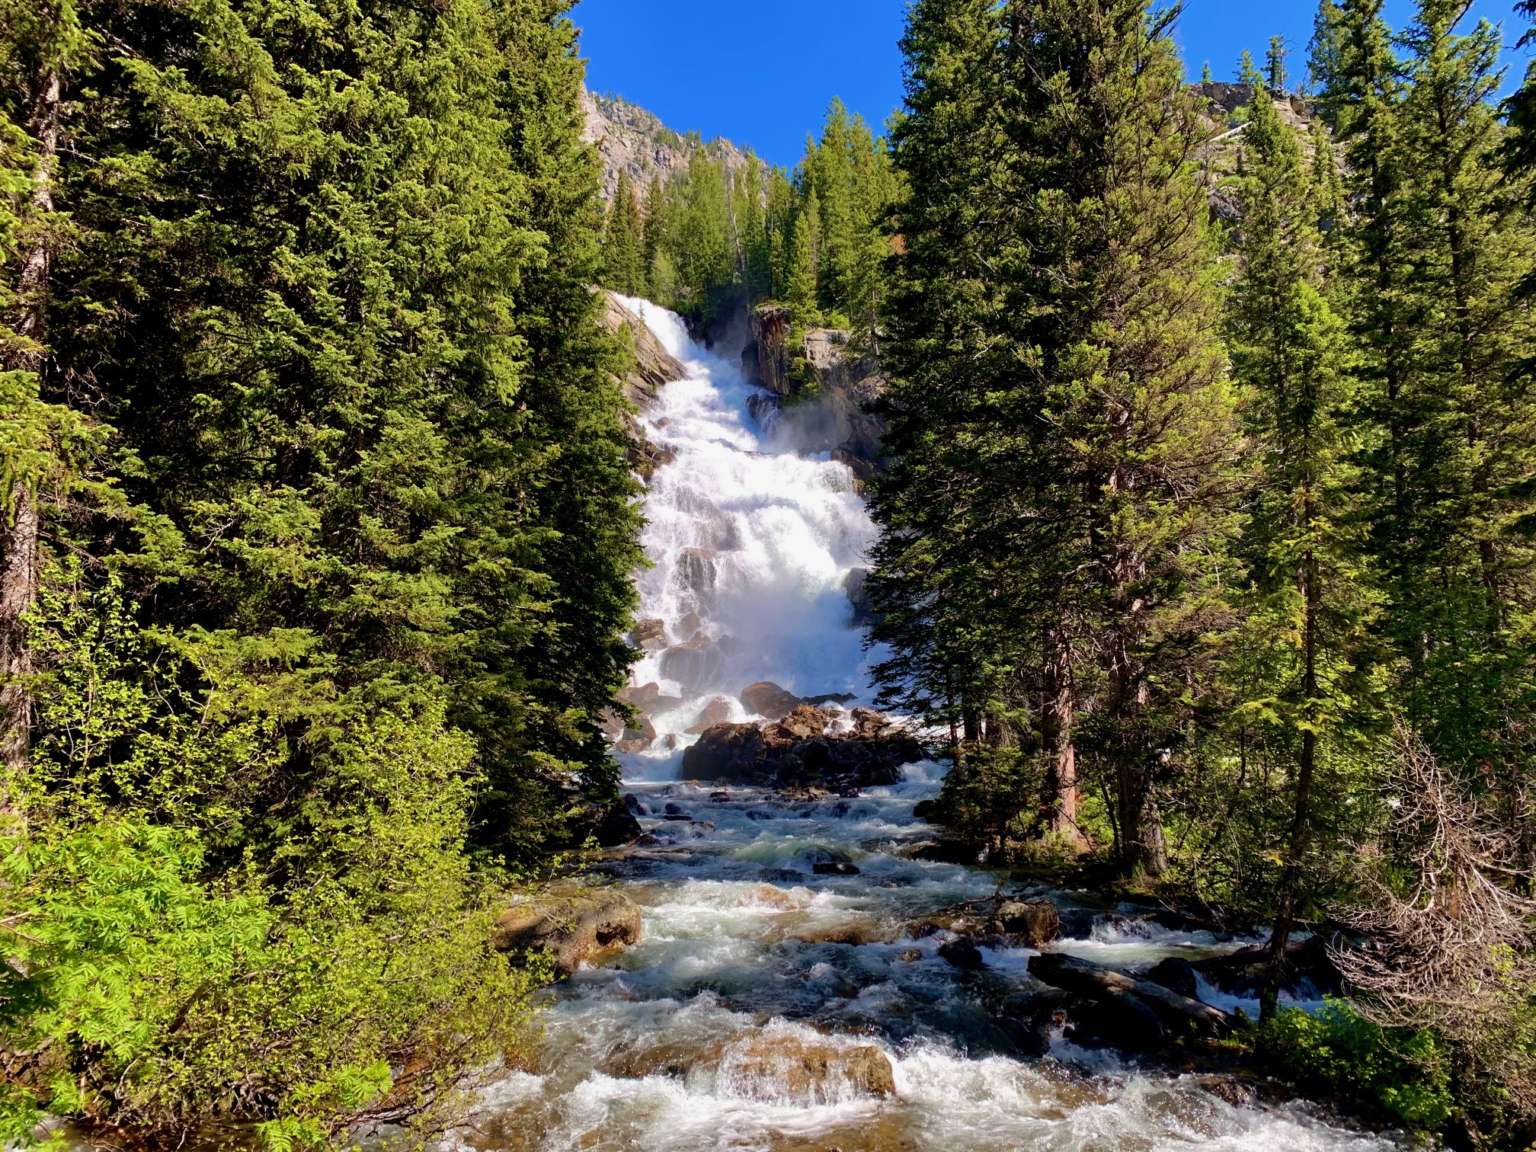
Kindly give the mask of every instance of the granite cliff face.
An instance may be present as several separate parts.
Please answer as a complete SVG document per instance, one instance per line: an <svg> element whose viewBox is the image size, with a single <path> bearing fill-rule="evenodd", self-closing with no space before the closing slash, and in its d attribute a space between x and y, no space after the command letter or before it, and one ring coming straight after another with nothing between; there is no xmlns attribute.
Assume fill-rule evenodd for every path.
<svg viewBox="0 0 1536 1152"><path fill-rule="evenodd" d="M811 451L825 451L849 467L860 481L868 480L881 466L884 422L871 408L887 385L877 360L854 349L848 331L815 327L796 333L787 307L764 303L750 312L750 340L743 355L747 375L773 395L759 398L757 415L761 419L775 409L772 419L795 423L799 441Z"/></svg>
<svg viewBox="0 0 1536 1152"><path fill-rule="evenodd" d="M692 156L701 149L713 157L725 160L728 170L735 171L747 163L747 154L724 138L703 143L697 136L685 136L669 128L655 115L622 99L583 91L584 137L597 148L602 164L602 196L610 201L616 191L620 171L627 171L638 195L642 195L653 179L660 177L663 181L686 168Z"/></svg>

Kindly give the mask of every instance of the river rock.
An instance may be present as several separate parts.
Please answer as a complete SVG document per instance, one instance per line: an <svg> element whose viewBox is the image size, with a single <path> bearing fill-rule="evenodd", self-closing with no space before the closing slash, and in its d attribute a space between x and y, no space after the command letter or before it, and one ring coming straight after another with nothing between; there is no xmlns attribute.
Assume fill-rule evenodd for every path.
<svg viewBox="0 0 1536 1152"><path fill-rule="evenodd" d="M822 735L831 721L830 715L810 704L801 704L780 720L763 728L764 737L770 748L779 748L792 746L798 742L807 741Z"/></svg>
<svg viewBox="0 0 1536 1152"><path fill-rule="evenodd" d="M676 681L686 688L695 690L704 686L718 673L722 660L722 652L707 636L697 636L685 643L668 648L662 653L659 664L661 675L667 679Z"/></svg>
<svg viewBox="0 0 1536 1152"><path fill-rule="evenodd" d="M716 1074L719 1093L730 1097L806 1107L843 1103L855 1097L889 1098L895 1094L894 1072L886 1054L873 1044L849 1044L806 1038L770 1029L731 1042L720 1054Z"/></svg>
<svg viewBox="0 0 1536 1152"><path fill-rule="evenodd" d="M816 875L831 876L855 876L860 874L858 867L850 862L836 860L832 861L819 861L813 865L813 870Z"/></svg>
<svg viewBox="0 0 1536 1152"><path fill-rule="evenodd" d="M1182 995L1193 999L1198 997L1198 981L1196 969L1189 961L1181 957L1165 957L1150 969L1146 974L1147 979Z"/></svg>
<svg viewBox="0 0 1536 1152"><path fill-rule="evenodd" d="M641 917L639 908L618 891L568 886L554 888L533 896L504 912L497 922L492 943L500 951L512 952L549 951L560 974L570 976L584 962L588 963L640 941Z"/></svg>
<svg viewBox="0 0 1536 1152"><path fill-rule="evenodd" d="M1029 959L1029 973L1042 982L1064 990L1071 996L1069 1015L1087 1039L1136 1050L1142 1043L1148 1019L1158 1021L1159 1028L1148 1044L1160 1044L1170 1036L1206 1039L1224 1037L1232 1031L1232 1020L1225 1012L1156 983L1062 953L1042 953Z"/></svg>
<svg viewBox="0 0 1536 1152"><path fill-rule="evenodd" d="M1320 934L1298 941L1292 941L1287 948L1287 960L1282 987L1289 992L1305 992L1321 996L1337 996L1343 991L1341 977L1329 954L1327 939ZM1258 996L1265 981L1268 962L1268 948L1264 944L1240 949L1229 955L1197 961L1192 967L1225 993L1246 998Z"/></svg>
<svg viewBox="0 0 1536 1152"><path fill-rule="evenodd" d="M782 788L790 793L800 788L813 800L813 792L853 795L860 788L899 783L902 766L923 758L922 745L908 732L874 711L854 710L852 730L827 734L832 714L803 702L780 720L764 725L719 723L703 732L698 742L684 752L681 779Z"/></svg>
<svg viewBox="0 0 1536 1152"><path fill-rule="evenodd" d="M773 682L762 681L748 686L741 691L739 698L747 711L763 717L767 721L776 721L785 717L802 703L802 699Z"/></svg>
<svg viewBox="0 0 1536 1152"><path fill-rule="evenodd" d="M938 950L939 956L956 968L965 971L974 971L985 967L985 962L976 943L967 937L962 936L941 945Z"/></svg>
<svg viewBox="0 0 1536 1152"><path fill-rule="evenodd" d="M620 738L615 742L615 749L621 753L637 753L648 749L656 739L657 732L653 723L648 717L642 715L637 717L623 728Z"/></svg>
<svg viewBox="0 0 1536 1152"><path fill-rule="evenodd" d="M612 848L632 843L643 834L643 830L634 814L622 799L606 809L596 827L594 834L598 844L604 848Z"/></svg>
<svg viewBox="0 0 1536 1152"><path fill-rule="evenodd" d="M870 570L862 568L857 568L850 571L844 581L844 589L850 603L852 618L851 622L856 626L867 627L876 623L878 619L867 585Z"/></svg>
<svg viewBox="0 0 1536 1152"><path fill-rule="evenodd" d="M999 1015L1004 1030L1024 1055L1036 1058L1043 1057L1049 1052L1055 1029L1064 1022L1067 994L1059 988L1043 987L1014 996L1005 1002Z"/></svg>
<svg viewBox="0 0 1536 1152"><path fill-rule="evenodd" d="M706 609L714 603L718 569L714 553L708 549L693 547L684 549L678 554L673 580L675 586L692 597L695 604L701 609Z"/></svg>
<svg viewBox="0 0 1536 1152"><path fill-rule="evenodd" d="M1061 922L1057 907L1049 900L1005 901L998 906L994 917L995 929L1009 936L1015 945L1030 948L1038 948L1057 939L1060 935Z"/></svg>

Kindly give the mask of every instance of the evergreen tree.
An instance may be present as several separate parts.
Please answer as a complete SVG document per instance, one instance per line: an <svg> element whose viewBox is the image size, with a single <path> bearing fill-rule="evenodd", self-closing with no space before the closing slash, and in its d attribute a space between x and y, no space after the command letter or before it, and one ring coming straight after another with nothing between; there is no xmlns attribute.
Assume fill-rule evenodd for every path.
<svg viewBox="0 0 1536 1152"><path fill-rule="evenodd" d="M1284 96L1287 91L1288 78L1286 68L1286 46L1283 37L1275 36L1269 42L1266 59L1266 81L1269 91L1275 96Z"/></svg>
<svg viewBox="0 0 1536 1152"><path fill-rule="evenodd" d="M628 171L621 169L613 201L609 207L605 232L603 253L604 285L620 293L629 296L643 296L646 292L643 227Z"/></svg>
<svg viewBox="0 0 1536 1152"><path fill-rule="evenodd" d="M787 300L797 326L816 323L820 316L818 301L819 270L822 264L821 213L816 189L813 183L807 189L804 197L793 218L790 267L787 284Z"/></svg>
<svg viewBox="0 0 1536 1152"><path fill-rule="evenodd" d="M1530 663L1510 647L1533 600L1531 540L1518 529L1536 471L1536 413L1526 371L1534 330L1514 296L1536 260L1530 221L1513 207L1496 163L1505 136L1491 101L1499 88L1499 35L1485 20L1463 35L1455 31L1468 6L1455 0L1424 0L1403 41L1410 53L1410 89L1400 108L1400 139L1405 161L1405 242L1414 255L1413 275L1403 288L1415 321L1410 351L1417 387L1399 397L1399 426L1408 432L1403 461L1405 511L1395 539L1394 627L1412 671L1405 686L1410 710L1443 763L1471 765L1518 754L1502 742L1514 735L1509 722L1530 683Z"/></svg>
<svg viewBox="0 0 1536 1152"><path fill-rule="evenodd" d="M1323 254L1315 222L1316 208L1296 134L1283 123L1268 92L1257 92L1244 138L1243 176L1240 188L1242 274L1233 292L1230 313L1231 352L1237 380L1248 390L1247 427L1261 463L1242 544L1256 596L1242 646L1264 654L1265 682L1252 686L1275 732L1272 743L1286 759L1292 813L1280 852L1284 860L1261 1012L1267 1020L1274 1015L1287 944L1297 918L1322 792L1340 778L1339 763L1350 756L1351 716L1358 712L1364 635L1372 601L1362 573L1354 477L1345 429L1352 409L1344 327L1327 301L1322 282Z"/></svg>

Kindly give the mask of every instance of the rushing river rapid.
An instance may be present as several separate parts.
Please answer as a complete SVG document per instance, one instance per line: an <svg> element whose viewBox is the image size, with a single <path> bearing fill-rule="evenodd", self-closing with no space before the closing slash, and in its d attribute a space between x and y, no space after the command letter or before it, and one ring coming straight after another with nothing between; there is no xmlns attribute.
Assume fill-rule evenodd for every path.
<svg viewBox="0 0 1536 1152"><path fill-rule="evenodd" d="M1263 1106L1233 1097L1216 1078L1143 1070L1113 1053L1084 1051L1057 1035L1045 1057L1022 1056L1000 1007L1031 984L1026 948L981 949L984 966L961 969L939 954L948 934L913 932L909 925L941 909L993 896L1006 877L974 868L912 859L906 852L935 831L912 816L914 803L937 792L943 768L927 762L908 766L904 782L846 798L786 796L678 782L679 757L703 719L751 720L736 694L753 681L770 680L797 694L869 697L868 662L844 586L863 559L874 531L846 467L796 450L788 431L758 423L736 361L696 346L677 317L640 300L627 302L688 370L643 417L648 435L672 456L648 486L641 618L665 622L635 676L675 704L657 709L652 747L624 757L628 789L642 806L646 840L603 866L643 912L642 941L601 967L585 968L554 990L536 1063L495 1082L449 1145L482 1149L701 1152L720 1149L967 1152L1202 1149L1282 1152L1390 1150L1392 1142L1325 1124L1307 1105ZM1087 913L1055 948L1132 971L1168 955L1207 956L1243 942L1165 928L1094 905L1088 893L1050 892L1061 905ZM816 862L851 859L857 875L816 875Z"/></svg>

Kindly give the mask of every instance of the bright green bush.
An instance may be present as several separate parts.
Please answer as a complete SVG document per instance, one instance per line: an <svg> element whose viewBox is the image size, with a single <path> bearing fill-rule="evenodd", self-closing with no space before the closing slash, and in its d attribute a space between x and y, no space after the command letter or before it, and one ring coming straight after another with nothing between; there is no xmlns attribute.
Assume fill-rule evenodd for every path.
<svg viewBox="0 0 1536 1152"><path fill-rule="evenodd" d="M1448 1053L1438 1038L1428 1030L1385 1029L1362 1017L1345 1001L1333 1001L1314 1015L1298 1009L1283 1010L1260 1034L1260 1051L1282 1072L1308 1090L1352 1103L1390 1123L1421 1131L1438 1131L1452 1118L1456 1108Z"/></svg>

